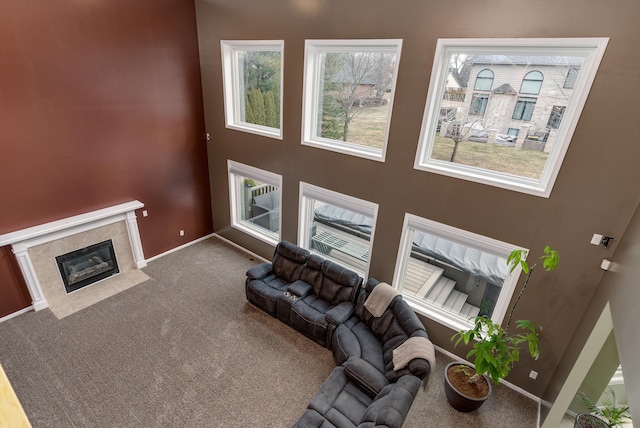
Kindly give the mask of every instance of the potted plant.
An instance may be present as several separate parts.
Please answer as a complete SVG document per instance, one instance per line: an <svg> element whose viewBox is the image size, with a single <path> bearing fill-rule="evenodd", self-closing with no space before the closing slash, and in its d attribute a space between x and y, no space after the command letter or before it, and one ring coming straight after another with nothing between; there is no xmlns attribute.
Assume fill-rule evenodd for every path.
<svg viewBox="0 0 640 428"><path fill-rule="evenodd" d="M523 285L510 310L505 328L485 315L474 318L474 328L467 330L462 330L451 337L457 347L462 341L465 345L472 344L472 348L466 356L473 361L473 366L457 362L450 363L445 370L445 392L451 405L458 410L466 412L475 410L481 406L491 392L491 386L487 378L488 376L496 384L508 375L513 366L519 359L521 346L526 342L530 355L536 360L539 356L539 332L541 328L537 323L526 320L516 320L517 334L509 331L514 311L526 288L537 263L530 267L526 260L527 250L513 250L507 259L507 263L512 273L519 265L526 276ZM559 258L558 252L547 246L539 260L545 270L551 271L556 269Z"/></svg>
<svg viewBox="0 0 640 428"><path fill-rule="evenodd" d="M582 400L586 407L589 409L590 413L582 413L577 415L573 428L606 428L623 427L624 423L631 420L631 416L629 410L629 406L619 404L614 390L610 387L608 387L602 399L600 407L581 391L577 394Z"/></svg>

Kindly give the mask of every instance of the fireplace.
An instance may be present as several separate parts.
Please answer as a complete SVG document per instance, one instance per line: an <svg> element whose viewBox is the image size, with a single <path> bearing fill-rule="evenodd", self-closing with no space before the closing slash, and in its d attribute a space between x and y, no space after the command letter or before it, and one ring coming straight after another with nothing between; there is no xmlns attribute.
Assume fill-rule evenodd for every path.
<svg viewBox="0 0 640 428"><path fill-rule="evenodd" d="M142 270L146 265L139 234L135 211L145 206L139 200L124 203L0 235L0 246L11 245L32 298L32 309L37 311L49 307L56 317L60 319L149 279ZM99 286L85 287L90 282L102 281Z"/></svg>
<svg viewBox="0 0 640 428"><path fill-rule="evenodd" d="M66 292L69 293L119 273L119 270L112 240L110 239L99 243L55 257L57 265L63 281Z"/></svg>

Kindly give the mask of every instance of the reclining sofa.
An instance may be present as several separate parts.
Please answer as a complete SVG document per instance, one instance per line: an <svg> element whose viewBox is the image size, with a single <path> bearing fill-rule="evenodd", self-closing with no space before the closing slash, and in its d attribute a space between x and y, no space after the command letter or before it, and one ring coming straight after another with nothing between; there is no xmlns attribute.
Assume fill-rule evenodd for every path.
<svg viewBox="0 0 640 428"><path fill-rule="evenodd" d="M362 278L354 272L286 241L282 241L277 245L272 262L254 266L248 270L245 284L246 296L250 303L290 326L316 342L332 351L336 366L302 415L293 427L302 428L357 427L361 428L378 427L400 428L422 383L425 387L434 362L433 348L424 327L408 304L391 287L372 278L362 288ZM376 287L390 295L375 315L367 304L373 300L369 298Z"/></svg>

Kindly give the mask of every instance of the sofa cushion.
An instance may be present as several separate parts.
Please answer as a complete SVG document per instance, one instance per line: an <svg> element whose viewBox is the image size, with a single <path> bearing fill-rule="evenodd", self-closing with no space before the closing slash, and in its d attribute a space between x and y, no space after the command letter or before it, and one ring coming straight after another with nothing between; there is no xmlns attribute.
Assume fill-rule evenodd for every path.
<svg viewBox="0 0 640 428"><path fill-rule="evenodd" d="M361 358L366 361L382 373L385 373L385 363L383 357L383 352L381 343L375 336L367 325L354 316L344 323L337 326L332 336L332 349L335 361L337 365L341 365L347 361L351 356Z"/></svg>
<svg viewBox="0 0 640 428"><path fill-rule="evenodd" d="M355 306L354 320L350 320L344 323L342 328L337 328L332 337L332 349L336 363L341 365L351 355L357 356L370 362L381 370L389 380L393 381L406 374L411 373L423 379L427 376L430 370L430 365L425 359L419 359L415 360L401 370L395 371L393 364L393 351L410 337L418 336L428 338L426 331L416 314L400 296L396 296L390 303L388 307L380 317L374 317L363 305L369 295L379 282L373 278L370 278L359 296ZM378 342L380 349L375 349L369 344L374 341ZM358 346L353 345L353 335L357 338ZM353 330L348 334L345 329ZM370 345L365 348L362 344Z"/></svg>
<svg viewBox="0 0 640 428"><path fill-rule="evenodd" d="M329 260L325 260L322 264L321 270L323 275L320 290L316 293L319 297L333 305L337 304L344 301L354 301L356 296L359 291L362 279L357 273Z"/></svg>
<svg viewBox="0 0 640 428"><path fill-rule="evenodd" d="M342 366L345 370L345 374L347 378L370 395L373 398L379 393L382 388L389 384L389 382L383 374L376 368L361 358L355 357L350 357Z"/></svg>
<svg viewBox="0 0 640 428"><path fill-rule="evenodd" d="M275 317L277 308L277 301L279 296L284 294L289 283L274 275L270 275L262 279L253 279L247 278L245 288L247 300L254 305Z"/></svg>
<svg viewBox="0 0 640 428"><path fill-rule="evenodd" d="M382 389L368 408L357 428L368 428L379 427L400 428L403 424L405 419L416 396L420 386L420 380L416 377L411 375L407 375L400 378L394 383L388 385Z"/></svg>
<svg viewBox="0 0 640 428"><path fill-rule="evenodd" d="M329 303L313 294L307 296L299 299L292 304L289 319L289 324L294 328L306 336L323 346L327 345L326 340L327 338L328 322L326 318L326 314L332 306Z"/></svg>
<svg viewBox="0 0 640 428"><path fill-rule="evenodd" d="M293 428L375 428L401 428L420 386L420 380L413 376L404 376L395 383L385 385L373 399L355 383L350 378L346 373L344 368L339 366L334 369L310 403L308 408L293 426Z"/></svg>
<svg viewBox="0 0 640 428"><path fill-rule="evenodd" d="M308 406L308 409L316 412L316 414L306 412L292 427L329 427L333 426L350 428L359 424L366 412L368 406L372 403L372 399L369 395L347 379L343 367L335 367ZM319 421L317 414L321 415L324 420L321 425L317 425Z"/></svg>

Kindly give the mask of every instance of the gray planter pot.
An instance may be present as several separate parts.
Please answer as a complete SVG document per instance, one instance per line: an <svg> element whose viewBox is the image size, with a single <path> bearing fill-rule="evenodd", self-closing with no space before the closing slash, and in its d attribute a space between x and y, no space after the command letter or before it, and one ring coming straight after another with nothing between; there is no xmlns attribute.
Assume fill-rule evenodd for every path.
<svg viewBox="0 0 640 428"><path fill-rule="evenodd" d="M447 374L449 367L459 365L466 365L472 368L474 368L470 365L457 362L452 362L447 365L445 369L445 377L444 386L446 397L453 408L461 412L470 412L478 409L486 400L490 395L492 390L491 385L487 378L482 376L488 387L489 391L485 397L477 398L466 395L456 389L451 383Z"/></svg>

